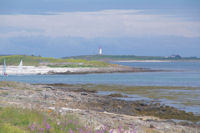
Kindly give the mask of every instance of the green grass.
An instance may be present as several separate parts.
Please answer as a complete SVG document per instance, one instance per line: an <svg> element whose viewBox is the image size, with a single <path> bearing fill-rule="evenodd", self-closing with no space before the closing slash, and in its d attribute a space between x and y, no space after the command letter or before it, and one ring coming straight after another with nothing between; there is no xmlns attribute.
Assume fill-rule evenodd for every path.
<svg viewBox="0 0 200 133"><path fill-rule="evenodd" d="M9 65L19 65L20 61L23 60L23 65L27 65L36 66L41 65L41 63L69 63L70 65L63 66L64 65L54 65L57 67L70 67L71 63L73 67L87 67L85 66L94 67L106 67L111 65L111 64L100 61L89 61L85 59L59 59L48 57L31 56L21 55L12 55L10 56L0 56L0 65L3 65L4 59L6 60L6 64ZM52 67L54 66L53 64Z"/></svg>
<svg viewBox="0 0 200 133"><path fill-rule="evenodd" d="M4 87L9 88L22 89L32 89L32 88L29 84L23 83L12 81L0 81L0 88L6 88Z"/></svg>
<svg viewBox="0 0 200 133"><path fill-rule="evenodd" d="M73 122L78 119L71 115L61 116L57 114L51 112L51 114L43 112L39 112L34 110L23 109L7 107L5 108L0 108L0 133L34 133L38 132L38 130L43 128L45 133L68 133L70 129L71 129L76 132L77 132L77 128L81 128L80 123L79 125L77 121L77 124L73 123ZM49 130L47 130L46 125L47 124L51 125L50 126ZM34 126L33 130L30 129ZM59 125L58 123L59 121Z"/></svg>
<svg viewBox="0 0 200 133"><path fill-rule="evenodd" d="M25 131L21 129L20 128L13 125L8 124L6 123L2 123L4 124L0 124L0 133L24 133Z"/></svg>

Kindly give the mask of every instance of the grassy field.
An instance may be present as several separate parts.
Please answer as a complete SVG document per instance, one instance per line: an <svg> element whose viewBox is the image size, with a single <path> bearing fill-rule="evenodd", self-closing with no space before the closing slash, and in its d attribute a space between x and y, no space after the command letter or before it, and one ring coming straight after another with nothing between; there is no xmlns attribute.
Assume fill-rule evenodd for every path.
<svg viewBox="0 0 200 133"><path fill-rule="evenodd" d="M78 132L78 129L87 130L83 128L82 127L77 120L78 119L73 116L69 115L63 116L61 118L61 116L50 111L48 112L40 112L33 110L14 108L9 107L5 108L0 108L0 133L67 133L71 131L76 132Z"/></svg>
<svg viewBox="0 0 200 133"><path fill-rule="evenodd" d="M59 59L47 57L32 56L20 55L12 55L10 56L0 56L0 65L2 65L4 61L4 59L6 60L6 64L9 65L19 65L20 61L23 60L23 65L29 65L36 66L41 65L47 63L53 63L48 66L53 67L106 67L112 65L101 61L89 61L85 59ZM69 64L64 64L67 63Z"/></svg>
<svg viewBox="0 0 200 133"><path fill-rule="evenodd" d="M112 133L114 129L111 128L107 126L95 130L94 127L86 126L88 125L83 125L77 117L71 114L63 115L58 114L53 112L52 110L48 110L47 112L40 112L35 110L23 109L12 107L0 107L0 133ZM119 127L118 133L123 133L123 132L125 128L121 127ZM129 133L135 132L131 128Z"/></svg>

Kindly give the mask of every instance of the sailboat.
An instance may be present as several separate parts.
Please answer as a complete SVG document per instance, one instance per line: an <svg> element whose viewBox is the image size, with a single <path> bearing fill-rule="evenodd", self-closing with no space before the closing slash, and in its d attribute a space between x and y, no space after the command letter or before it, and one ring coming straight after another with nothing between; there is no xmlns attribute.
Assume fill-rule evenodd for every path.
<svg viewBox="0 0 200 133"><path fill-rule="evenodd" d="M19 68L22 68L23 64L23 61L21 59L19 66Z"/></svg>
<svg viewBox="0 0 200 133"><path fill-rule="evenodd" d="M8 75L6 71L6 60L4 59L3 71L3 75L5 76L9 76Z"/></svg>
<svg viewBox="0 0 200 133"><path fill-rule="evenodd" d="M18 66L18 70L19 74L22 74L23 65L23 61L21 60Z"/></svg>

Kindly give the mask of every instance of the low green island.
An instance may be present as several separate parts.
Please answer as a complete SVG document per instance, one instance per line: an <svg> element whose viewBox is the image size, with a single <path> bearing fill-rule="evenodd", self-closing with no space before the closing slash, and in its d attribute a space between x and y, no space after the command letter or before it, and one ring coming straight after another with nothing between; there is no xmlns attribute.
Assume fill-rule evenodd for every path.
<svg viewBox="0 0 200 133"><path fill-rule="evenodd" d="M114 61L135 60L141 61L146 60L155 60L172 61L200 61L200 58L196 57L182 57L179 55L173 55L165 57L166 56L144 56L128 55L81 55L83 56L78 56L64 57L64 59L80 59L93 60L110 61Z"/></svg>
<svg viewBox="0 0 200 133"><path fill-rule="evenodd" d="M5 70L3 71L7 70L6 74L11 75L20 75L18 74L24 75L24 74L28 75L36 74L34 75L41 74L39 75L48 74L80 74L99 73L109 73L140 72L149 72L162 71L160 70L153 70L144 68L140 68L124 66L116 64L108 63L110 62L95 60L79 59L67 58L69 59L57 58L48 57L21 55L12 55L8 56L0 56L0 65L4 66ZM1 69L0 72L2 71Z"/></svg>
<svg viewBox="0 0 200 133"><path fill-rule="evenodd" d="M23 60L23 65L28 66L46 66L44 65L51 67L105 67L112 66L114 65L101 61L89 60L91 61L84 59L72 59L74 58L68 59L55 58L49 57L33 56L25 55L11 55L7 56L0 56L0 65L3 65L5 59L7 65L18 65L21 60Z"/></svg>

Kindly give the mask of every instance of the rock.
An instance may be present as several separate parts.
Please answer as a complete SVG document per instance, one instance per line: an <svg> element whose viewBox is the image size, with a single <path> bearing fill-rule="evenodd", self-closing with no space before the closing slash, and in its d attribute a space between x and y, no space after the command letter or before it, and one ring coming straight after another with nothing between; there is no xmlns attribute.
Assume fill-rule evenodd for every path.
<svg viewBox="0 0 200 133"><path fill-rule="evenodd" d="M150 124L150 128L156 128L151 124Z"/></svg>
<svg viewBox="0 0 200 133"><path fill-rule="evenodd" d="M8 90L8 88L0 88L0 90Z"/></svg>
<svg viewBox="0 0 200 133"><path fill-rule="evenodd" d="M81 95L88 95L88 93L82 92Z"/></svg>
<svg viewBox="0 0 200 133"><path fill-rule="evenodd" d="M47 88L53 90L55 90L55 88L51 86L46 86L42 88Z"/></svg>
<svg viewBox="0 0 200 133"><path fill-rule="evenodd" d="M119 93L114 93L107 96L114 97L129 97L124 95L123 95Z"/></svg>

